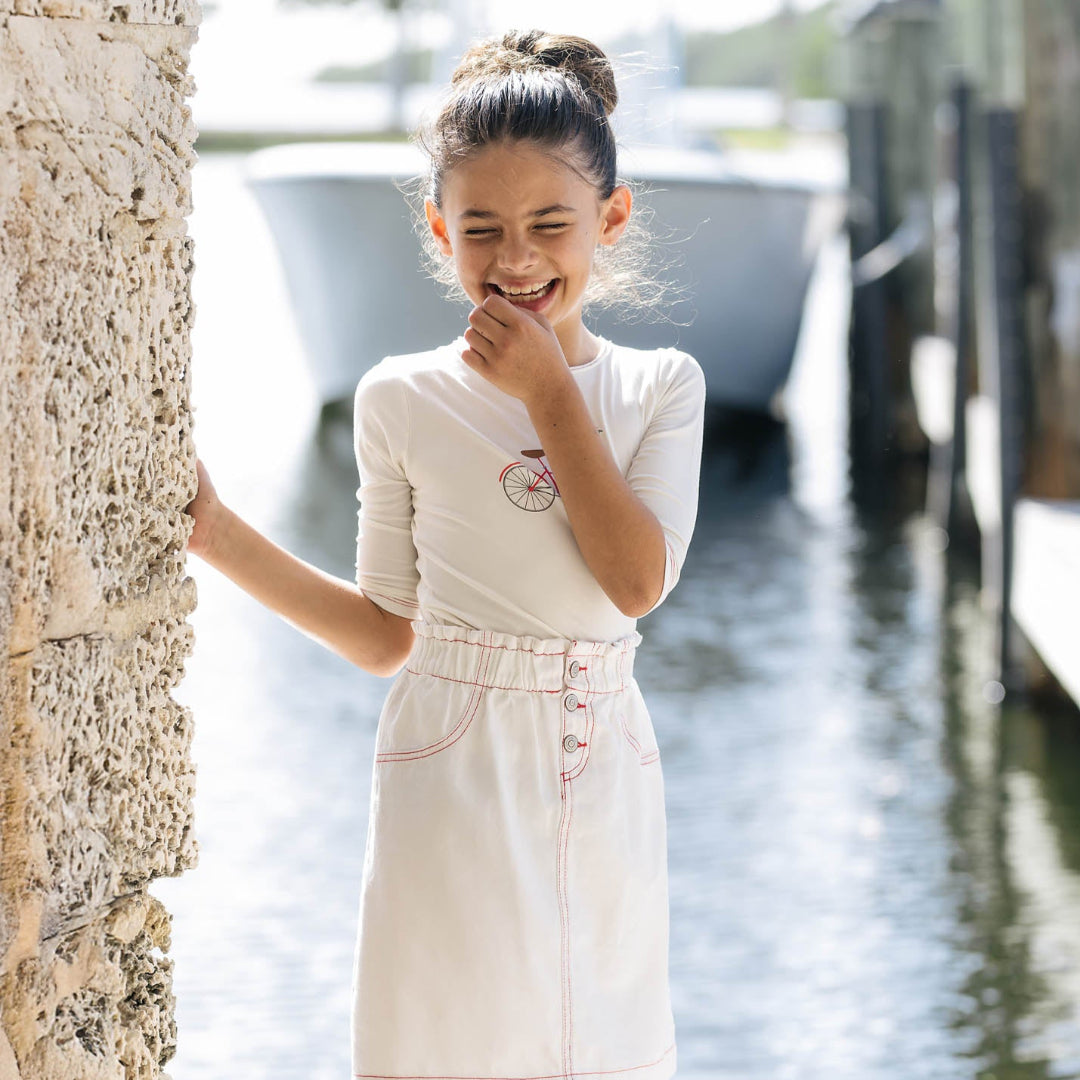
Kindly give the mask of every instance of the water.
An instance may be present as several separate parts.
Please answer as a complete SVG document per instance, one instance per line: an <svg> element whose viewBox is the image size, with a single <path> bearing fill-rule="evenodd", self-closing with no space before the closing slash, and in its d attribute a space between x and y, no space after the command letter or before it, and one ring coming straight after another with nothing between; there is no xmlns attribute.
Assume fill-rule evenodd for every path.
<svg viewBox="0 0 1080 1080"><path fill-rule="evenodd" d="M992 636L971 569L944 551L943 534L921 512L918 484L893 482L874 512L856 509L850 498L844 443L844 350L847 272L842 243L825 252L814 283L788 399L787 424L726 425L706 454L699 525L679 588L645 621L637 669L660 740L669 813L672 985L683 1080L1043 1080L1080 1077L1080 720L1074 710L995 705L989 670ZM174 1080L347 1078L349 986L377 710L388 685L326 652L192 557L201 603L192 617L198 642L177 696L194 710L199 867L151 886L172 912L179 1051L168 1069ZM333 574L352 576L355 474L347 424L321 425L266 226L238 180L238 158L205 155L195 169L195 443L224 499L271 538Z"/></svg>

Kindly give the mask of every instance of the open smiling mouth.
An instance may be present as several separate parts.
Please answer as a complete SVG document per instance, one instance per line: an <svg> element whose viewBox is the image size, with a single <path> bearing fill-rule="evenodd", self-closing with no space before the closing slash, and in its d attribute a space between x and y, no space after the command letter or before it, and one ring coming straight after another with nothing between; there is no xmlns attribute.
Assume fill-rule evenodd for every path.
<svg viewBox="0 0 1080 1080"><path fill-rule="evenodd" d="M497 294L504 297L513 303L529 303L546 297L554 287L558 279L552 279L547 282L533 287L530 291L506 290L492 282L488 283L489 287Z"/></svg>

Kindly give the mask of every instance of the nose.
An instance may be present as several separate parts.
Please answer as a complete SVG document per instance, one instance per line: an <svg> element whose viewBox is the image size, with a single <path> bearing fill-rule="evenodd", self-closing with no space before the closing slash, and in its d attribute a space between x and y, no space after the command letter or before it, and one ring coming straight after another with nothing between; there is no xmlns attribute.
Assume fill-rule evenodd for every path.
<svg viewBox="0 0 1080 1080"><path fill-rule="evenodd" d="M537 262L537 252L528 234L512 235L508 234L504 235L498 250L498 259L500 268L513 272L518 272L526 270Z"/></svg>

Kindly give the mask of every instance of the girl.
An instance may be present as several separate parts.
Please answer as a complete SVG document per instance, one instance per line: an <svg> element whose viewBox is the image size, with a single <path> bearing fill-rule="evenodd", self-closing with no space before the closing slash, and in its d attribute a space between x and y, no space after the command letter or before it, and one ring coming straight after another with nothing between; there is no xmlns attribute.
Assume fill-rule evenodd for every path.
<svg viewBox="0 0 1080 1080"><path fill-rule="evenodd" d="M695 521L705 384L696 361L673 348L645 351L616 346L585 328L582 303L620 282L599 264L630 223L631 192L616 180L616 152L608 117L618 100L610 62L585 39L530 32L482 42L465 55L423 145L432 159L423 215L430 241L474 305L463 338L430 352L385 358L358 381L354 417L359 500L356 586L323 573L272 544L220 503L201 461L190 548L295 625L371 673L396 676L379 719L353 975L352 1058L356 1080L530 1080L621 1075L662 1080L675 1071L676 1055L668 985L668 903L663 779L653 727L633 674L637 618L656 608L676 583Z"/></svg>

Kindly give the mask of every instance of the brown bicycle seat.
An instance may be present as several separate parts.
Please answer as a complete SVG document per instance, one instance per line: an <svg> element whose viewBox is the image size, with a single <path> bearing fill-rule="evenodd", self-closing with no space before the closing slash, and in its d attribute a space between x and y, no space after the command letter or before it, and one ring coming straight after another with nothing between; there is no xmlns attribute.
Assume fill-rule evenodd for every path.
<svg viewBox="0 0 1080 1080"><path fill-rule="evenodd" d="M544 453L543 449L529 450L521 450L522 457L523 456L534 459L538 459L542 457Z"/></svg>

